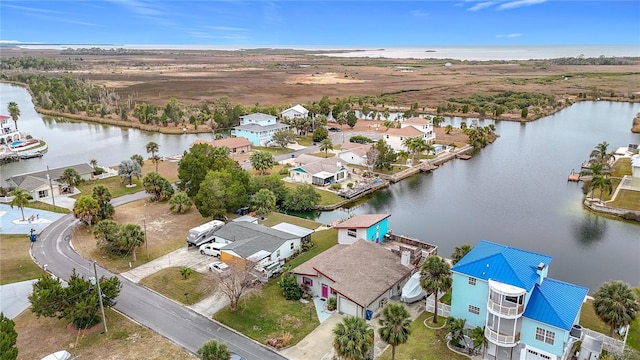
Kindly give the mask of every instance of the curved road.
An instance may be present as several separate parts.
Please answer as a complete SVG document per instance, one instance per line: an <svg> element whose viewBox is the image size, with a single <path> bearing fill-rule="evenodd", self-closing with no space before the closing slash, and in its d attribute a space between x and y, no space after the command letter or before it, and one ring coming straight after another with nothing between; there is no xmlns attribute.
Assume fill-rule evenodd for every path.
<svg viewBox="0 0 640 360"><path fill-rule="evenodd" d="M151 329L189 351L196 353L203 343L212 339L226 343L231 351L251 360L274 359L287 359L268 348L213 321L183 306L122 277L118 277L123 285L115 309L137 322ZM79 222L73 215L67 215L46 228L32 246L32 256L39 265L61 279L68 279L75 267L77 273L89 278L94 275L92 262L84 258L74 251L70 243L71 234ZM117 206L146 197L143 192L112 199L112 205ZM110 277L116 275L98 266L98 276Z"/></svg>

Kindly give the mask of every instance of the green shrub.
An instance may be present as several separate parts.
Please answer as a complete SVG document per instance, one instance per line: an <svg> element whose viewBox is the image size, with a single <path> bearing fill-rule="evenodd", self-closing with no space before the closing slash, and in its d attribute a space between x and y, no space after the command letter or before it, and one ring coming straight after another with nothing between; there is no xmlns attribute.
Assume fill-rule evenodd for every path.
<svg viewBox="0 0 640 360"><path fill-rule="evenodd" d="M330 297L327 301L327 310L332 311L336 310L337 306L337 298L335 297Z"/></svg>
<svg viewBox="0 0 640 360"><path fill-rule="evenodd" d="M351 188L355 185L354 184L353 182L349 182L348 184L347 182L347 187L350 188Z"/></svg>
<svg viewBox="0 0 640 360"><path fill-rule="evenodd" d="M289 173L289 169L286 167L284 167L279 170L279 175L288 175Z"/></svg>
<svg viewBox="0 0 640 360"><path fill-rule="evenodd" d="M338 191L342 189L342 185L339 183L334 183L329 187L333 190Z"/></svg>
<svg viewBox="0 0 640 360"><path fill-rule="evenodd" d="M355 135L357 136L352 136L349 140L350 142L355 143L366 144L371 143L374 141L372 139L365 136L359 135Z"/></svg>
<svg viewBox="0 0 640 360"><path fill-rule="evenodd" d="M303 293L302 289L297 283L296 277L293 273L287 272L281 276L283 277L278 281L278 285L283 289L283 296L288 300L298 300L302 297Z"/></svg>

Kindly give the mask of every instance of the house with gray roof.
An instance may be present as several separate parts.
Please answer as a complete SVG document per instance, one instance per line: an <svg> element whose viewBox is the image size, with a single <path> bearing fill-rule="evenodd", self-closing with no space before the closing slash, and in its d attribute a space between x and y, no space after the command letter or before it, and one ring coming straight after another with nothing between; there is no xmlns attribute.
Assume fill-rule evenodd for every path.
<svg viewBox="0 0 640 360"><path fill-rule="evenodd" d="M271 228L251 222L243 221L228 223L215 232L215 242L228 244L220 249L220 259L226 263L233 263L248 261L257 262L264 260L271 262L283 261L292 256L296 251L300 249L301 237L297 235Z"/></svg>
<svg viewBox="0 0 640 360"><path fill-rule="evenodd" d="M253 113L244 116L240 116L240 125L234 128L235 136L247 138L253 146L264 146L271 141L274 133L280 130L285 130L289 128L289 125L277 122L276 116L260 113Z"/></svg>
<svg viewBox="0 0 640 360"><path fill-rule="evenodd" d="M322 298L336 297L337 303L337 311L341 313L362 318L370 318L371 314L385 305L391 297L398 295L411 274L412 268L401 264L401 258L381 245L361 239L350 245L338 244L297 267L293 271L300 285L309 287L313 294Z"/></svg>
<svg viewBox="0 0 640 360"><path fill-rule="evenodd" d="M6 180L10 186L22 189L28 192L33 199L37 200L48 197L54 196L58 196L64 192L67 185L65 181L61 180L62 175L66 169L71 168L77 172L82 180L89 180L93 178L93 174L95 170L90 164L76 164L68 166L34 172L15 175Z"/></svg>
<svg viewBox="0 0 640 360"><path fill-rule="evenodd" d="M303 158L305 163L296 167L290 169L289 176L293 182L323 186L329 185L347 178L347 168L343 165L341 161L337 161L333 158L320 158L316 157L317 161L309 161L309 156L308 155Z"/></svg>

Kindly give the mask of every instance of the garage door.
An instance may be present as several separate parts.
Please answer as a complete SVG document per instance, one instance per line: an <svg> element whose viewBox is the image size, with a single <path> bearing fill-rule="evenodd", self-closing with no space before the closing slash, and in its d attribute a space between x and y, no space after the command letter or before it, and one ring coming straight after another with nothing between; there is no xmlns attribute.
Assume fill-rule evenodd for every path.
<svg viewBox="0 0 640 360"><path fill-rule="evenodd" d="M343 297L339 297L338 311L344 314L353 316L357 316L357 305L351 301Z"/></svg>
<svg viewBox="0 0 640 360"><path fill-rule="evenodd" d="M529 349L527 349L526 358L526 360L547 360L551 358L547 355L540 353L537 351Z"/></svg>

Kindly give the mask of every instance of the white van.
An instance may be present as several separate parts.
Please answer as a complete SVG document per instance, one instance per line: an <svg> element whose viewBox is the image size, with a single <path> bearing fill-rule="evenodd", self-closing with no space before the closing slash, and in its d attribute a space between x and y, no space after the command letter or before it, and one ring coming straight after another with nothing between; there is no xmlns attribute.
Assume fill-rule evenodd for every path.
<svg viewBox="0 0 640 360"><path fill-rule="evenodd" d="M211 256L220 257L220 249L228 244L224 243L218 243L212 242L214 243L208 243L200 246L199 248L202 255L207 255Z"/></svg>

